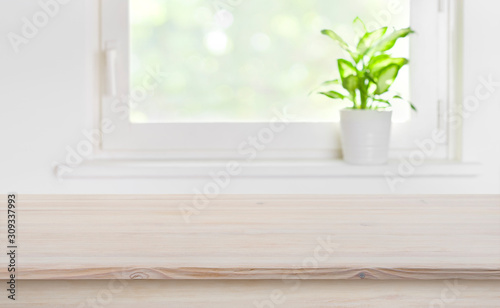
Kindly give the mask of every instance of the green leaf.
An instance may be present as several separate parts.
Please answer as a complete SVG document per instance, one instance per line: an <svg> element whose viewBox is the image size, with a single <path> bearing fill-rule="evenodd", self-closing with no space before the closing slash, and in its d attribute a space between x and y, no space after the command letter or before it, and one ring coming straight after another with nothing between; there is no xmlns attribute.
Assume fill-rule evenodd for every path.
<svg viewBox="0 0 500 308"><path fill-rule="evenodd" d="M377 81L377 88L375 92L376 96L384 93L387 92L394 82L398 74L401 67L396 64L392 64L380 70L380 74Z"/></svg>
<svg viewBox="0 0 500 308"><path fill-rule="evenodd" d="M338 35L333 31L328 29L325 29L321 31L321 33L328 36L334 40L335 41L339 43L340 47L341 47L346 50L349 50L349 47L347 43Z"/></svg>
<svg viewBox="0 0 500 308"><path fill-rule="evenodd" d="M354 60L356 64L359 63L362 58L362 55L359 54L353 51L349 50L348 51L348 52L353 60Z"/></svg>
<svg viewBox="0 0 500 308"><path fill-rule="evenodd" d="M355 51L351 50L350 46L337 34L333 31L328 29L325 29L321 31L321 33L327 36L328 36L338 43L341 48L348 52L356 63L360 62L361 56L362 55L357 54Z"/></svg>
<svg viewBox="0 0 500 308"><path fill-rule="evenodd" d="M359 78L358 77L354 75L351 75L344 78L343 78L342 82L342 86L352 95L354 95L355 92L358 87Z"/></svg>
<svg viewBox="0 0 500 308"><path fill-rule="evenodd" d="M337 79L334 80L326 81L321 84L320 86L336 85L340 84L340 81Z"/></svg>
<svg viewBox="0 0 500 308"><path fill-rule="evenodd" d="M358 86L358 71L354 65L350 62L346 60L342 59L338 59L338 67L342 82L342 86L347 90L353 95Z"/></svg>
<svg viewBox="0 0 500 308"><path fill-rule="evenodd" d="M366 26L362 20L358 17L356 17L353 22L353 26L356 33L361 37L367 32L368 32Z"/></svg>
<svg viewBox="0 0 500 308"><path fill-rule="evenodd" d="M404 58L393 58L388 55L384 54L373 57L369 62L368 67L370 71L371 76L375 77L373 78L378 78L382 69L392 64L395 64L401 67L409 63L408 59Z"/></svg>
<svg viewBox="0 0 500 308"><path fill-rule="evenodd" d="M364 55L367 50L372 47L372 45L376 42L382 37L383 37L387 30L387 27L383 27L372 32L364 33L366 34L362 37L357 46L357 52L362 55Z"/></svg>
<svg viewBox="0 0 500 308"><path fill-rule="evenodd" d="M351 75L357 75L358 73L358 71L354 65L350 62L344 59L338 59L338 67L340 75L342 79Z"/></svg>
<svg viewBox="0 0 500 308"><path fill-rule="evenodd" d="M377 66L381 66L380 64L385 62L386 61L391 58L391 56L386 54L383 54L379 55L371 57L367 67L372 75L373 77L373 72L377 70Z"/></svg>
<svg viewBox="0 0 500 308"><path fill-rule="evenodd" d="M338 92L334 91L329 91L327 92L319 92L319 94L321 94L333 99L344 99L345 97L346 96Z"/></svg>
<svg viewBox="0 0 500 308"><path fill-rule="evenodd" d="M365 77L371 82L376 84L376 80L374 78L370 73L369 71L364 71Z"/></svg>
<svg viewBox="0 0 500 308"><path fill-rule="evenodd" d="M383 52L391 49L395 44L398 39L403 38L410 34L415 32L410 28L405 28L403 29L397 30L381 40L376 44L366 51L366 55L370 56L376 53L377 52Z"/></svg>

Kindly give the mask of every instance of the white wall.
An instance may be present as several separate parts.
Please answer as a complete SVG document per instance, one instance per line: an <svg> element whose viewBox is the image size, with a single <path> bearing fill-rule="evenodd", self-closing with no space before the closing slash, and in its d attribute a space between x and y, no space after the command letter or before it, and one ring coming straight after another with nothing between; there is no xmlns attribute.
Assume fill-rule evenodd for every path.
<svg viewBox="0 0 500 308"><path fill-rule="evenodd" d="M60 8L60 12L50 19L46 27L40 29L37 35L15 53L7 37L9 32L21 33L22 17L32 18L40 9L37 1L29 0L12 1L2 0L0 4L0 68L0 116L0 193L12 192L25 193L193 193L195 188L201 188L208 179L133 179L59 180L53 175L53 161L63 161L66 153L66 146L75 146L83 137L81 130L91 128L92 110L92 96L88 91L90 83L88 65L85 61L88 43L86 38L89 20L85 20L86 6L95 0L73 0ZM398 187L397 193L500 193L500 102L500 90L490 98L481 103L479 109L466 120L464 138L464 158L468 161L482 162L482 173L476 178L411 178ZM491 74L495 80L500 81L500 61L498 55L500 47L497 31L500 27L500 20L497 15L500 10L500 0L465 0L465 29L464 96L474 94L480 76L486 78ZM224 193L391 193L385 178L270 178L264 179L249 178L245 179L234 179Z"/></svg>

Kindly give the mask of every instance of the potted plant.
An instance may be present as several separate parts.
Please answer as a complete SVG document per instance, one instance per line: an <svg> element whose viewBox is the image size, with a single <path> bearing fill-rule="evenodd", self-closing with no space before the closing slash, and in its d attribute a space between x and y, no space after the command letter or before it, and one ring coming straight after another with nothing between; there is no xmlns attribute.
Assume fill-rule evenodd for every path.
<svg viewBox="0 0 500 308"><path fill-rule="evenodd" d="M394 57L388 53L394 46L398 39L406 37L413 32L411 28L406 28L389 32L386 26L368 33L361 19L356 18L354 22L361 25L362 35L355 48L351 46L332 30L322 30L321 33L329 37L339 44L341 48L348 52L351 59L338 59L339 79L325 82L321 86L335 86L341 89L318 92L334 100L346 100L351 103L351 107L341 110L341 136L344 160L349 163L367 165L383 164L387 162L390 136L392 112L390 109L392 100L404 100L401 96L390 92L390 88L396 79L401 68L409 63L407 58ZM413 110L416 110L412 103L408 102Z"/></svg>

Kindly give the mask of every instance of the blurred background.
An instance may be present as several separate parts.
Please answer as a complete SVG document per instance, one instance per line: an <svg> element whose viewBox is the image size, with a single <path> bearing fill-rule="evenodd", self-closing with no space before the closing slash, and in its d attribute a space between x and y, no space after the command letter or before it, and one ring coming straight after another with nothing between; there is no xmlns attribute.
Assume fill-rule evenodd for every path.
<svg viewBox="0 0 500 308"><path fill-rule="evenodd" d="M452 78L459 76L448 103L463 107L469 97L477 97L479 104L470 112L461 116L459 132L447 141L448 150L461 154L451 157L447 154L417 163L411 163L412 150L404 152L396 145L389 165L371 167L349 166L336 157L305 157L297 160L237 157L219 157L207 149L207 155L178 154L172 159L169 153L181 153L177 148L169 150L169 143L141 152L140 144L123 152L113 145L137 139L156 143L154 134L137 136L132 130L117 134L113 143L107 143L91 132L102 125L105 60L100 31L116 20L103 19L100 0L49 1L0 1L0 87L2 91L0 131L0 186L3 192L32 193L101 193L174 194L225 193L258 194L500 194L500 101L500 61L497 54L500 47L498 38L500 2L493 0L464 0L458 28L449 26L450 35L460 35L459 44L452 47L460 56L460 62L451 70ZM351 25L355 16L362 18L368 27L387 26L401 29L413 24L416 17L423 24L430 15L411 13L411 0L302 1L296 0L236 0L220 1L198 0L132 0L120 2L128 4L128 15L117 11L117 21L127 20L129 26L120 29L129 36L126 74L119 75L117 80L126 75L130 90L144 85L144 68L162 66L166 78L140 103L126 106L126 126L208 123L268 123L277 110L285 109L295 115L293 122L337 126L339 110L345 106L318 95L307 95L323 81L337 78L336 59L349 56L319 32L329 27L349 39L358 35ZM414 79L411 70L415 67L425 70L425 63L411 63L401 74L395 89L407 98L423 94L411 92L412 85L427 81ZM414 116L407 105L396 103L393 123L412 123ZM167 132L178 139L210 141L185 127ZM207 188L227 173L227 163L235 160L241 170L230 176L215 190ZM399 41L394 56L410 57L412 40ZM423 130L418 140L409 133L409 143L415 143L430 134ZM285 138L293 143L294 125ZM437 0L421 0L431 5L443 5ZM82 141L92 141L92 148L84 148ZM442 24L429 19L438 32ZM436 104L429 107L429 113L441 108ZM296 138L310 139L297 131ZM448 85L442 85L442 92L450 91ZM397 14L385 15L392 9L397 9ZM446 57L440 57L440 62L451 61ZM272 143L285 143L277 137Z"/></svg>
<svg viewBox="0 0 500 308"><path fill-rule="evenodd" d="M131 112L131 120L138 123L215 121L238 122L266 121L272 114L272 109L292 105L291 112L297 115L295 121L338 121L338 110L346 106L319 95L306 96L324 81L338 78L336 58L349 57L337 44L321 35L320 29L333 29L352 45L356 44L359 37L352 25L353 19L358 16L369 21L373 20L372 12L380 12L388 6L388 0L334 1L296 1L274 0L235 1L233 5L221 3L218 8L215 1L174 1L156 0L138 1L132 0L130 9L131 15L131 68L132 86L140 86L143 78L142 72L144 67L153 67L159 63L163 67L168 67L167 80L150 100L137 105ZM398 14L391 15L389 27L398 29L410 27L410 0L398 1ZM409 96L409 73L406 68L399 77L395 90L405 96ZM409 121L409 109L407 104L396 102L396 121ZM399 42L394 50L394 56L409 58L409 40Z"/></svg>

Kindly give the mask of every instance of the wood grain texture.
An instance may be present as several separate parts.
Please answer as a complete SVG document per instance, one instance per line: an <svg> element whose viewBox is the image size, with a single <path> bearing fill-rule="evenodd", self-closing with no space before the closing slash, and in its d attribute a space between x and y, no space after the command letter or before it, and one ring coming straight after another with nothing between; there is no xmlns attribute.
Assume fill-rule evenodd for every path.
<svg viewBox="0 0 500 308"><path fill-rule="evenodd" d="M193 207L193 196L179 195L131 196L84 196L18 195L18 278L23 279L297 279L450 279L454 278L487 280L500 279L500 196L278 196L239 196L227 195L213 198L185 220L181 208ZM6 267L2 260L0 279L7 278ZM0 228L0 237L5 247L6 228ZM6 221L6 204L0 217L3 226Z"/></svg>
<svg viewBox="0 0 500 308"><path fill-rule="evenodd" d="M423 308L500 308L500 281L480 281L476 280L444 281L437 280L427 281L375 281L371 280L357 281L325 280L284 281L274 280L141 280L91 280L53 281L23 280L18 285L18 296L15 305L4 296L0 297L0 308L135 308L139 307L154 308L272 308L284 307L289 308Z"/></svg>

